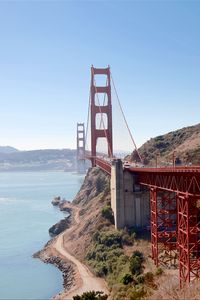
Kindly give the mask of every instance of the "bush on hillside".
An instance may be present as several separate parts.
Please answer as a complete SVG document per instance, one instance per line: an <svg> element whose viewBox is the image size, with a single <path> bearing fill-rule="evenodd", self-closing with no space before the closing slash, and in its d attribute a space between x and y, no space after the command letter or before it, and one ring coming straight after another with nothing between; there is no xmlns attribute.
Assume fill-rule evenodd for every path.
<svg viewBox="0 0 200 300"><path fill-rule="evenodd" d="M108 206L106 206L102 208L102 212L100 213L102 213L102 217L103 217L108 220L113 224L114 224L114 219L113 212L110 206L106 205Z"/></svg>
<svg viewBox="0 0 200 300"><path fill-rule="evenodd" d="M128 285L129 283L133 282L133 278L131 274L127 273L122 277L121 281L124 285Z"/></svg>
<svg viewBox="0 0 200 300"><path fill-rule="evenodd" d="M163 273L163 269L159 267L158 267L156 271L156 275L161 275Z"/></svg>
<svg viewBox="0 0 200 300"><path fill-rule="evenodd" d="M137 257L131 257L130 260L130 270L133 275L137 275L141 274L142 270L142 264L140 258L136 256Z"/></svg>
<svg viewBox="0 0 200 300"><path fill-rule="evenodd" d="M104 293L100 291L89 291L91 292L86 292L81 295L82 296L78 295L74 296L73 299L74 300L107 300L108 296L106 295L104 295Z"/></svg>
<svg viewBox="0 0 200 300"><path fill-rule="evenodd" d="M135 251L134 251L130 259L130 270L133 275L138 275L142 273L142 264L144 260L144 258L143 253L137 250Z"/></svg>

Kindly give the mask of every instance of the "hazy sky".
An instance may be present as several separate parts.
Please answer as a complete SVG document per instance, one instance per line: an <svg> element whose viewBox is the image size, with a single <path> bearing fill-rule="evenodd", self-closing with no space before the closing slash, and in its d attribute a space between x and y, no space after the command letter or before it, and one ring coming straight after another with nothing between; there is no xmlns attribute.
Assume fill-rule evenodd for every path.
<svg viewBox="0 0 200 300"><path fill-rule="evenodd" d="M22 149L51 148L59 148L76 147L76 122L86 122L87 115L89 87L90 81L90 66L103 67L110 65L124 110L138 146L151 137L186 126L200 123L200 1L61 1L1 1L0 7L0 145L9 145Z"/></svg>

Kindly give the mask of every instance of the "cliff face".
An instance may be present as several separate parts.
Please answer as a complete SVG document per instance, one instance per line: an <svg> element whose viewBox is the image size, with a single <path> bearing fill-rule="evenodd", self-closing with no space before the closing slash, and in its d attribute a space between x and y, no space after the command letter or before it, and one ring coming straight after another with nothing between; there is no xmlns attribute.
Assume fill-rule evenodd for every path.
<svg viewBox="0 0 200 300"><path fill-rule="evenodd" d="M82 185L80 190L73 201L73 204L78 204L84 207L88 206L87 205L90 201L98 196L101 198L102 194L107 195L105 194L109 195L110 191L110 186L109 177L102 171L98 168L94 168L89 170L85 178L83 185Z"/></svg>
<svg viewBox="0 0 200 300"><path fill-rule="evenodd" d="M101 212L104 206L106 206L110 201L110 187L109 178L104 172L97 168L89 169L83 184L75 199L73 200L73 204L75 204L79 211L78 216L78 220L74 220L80 225L74 227L72 232L70 232L70 236L66 231L64 238L64 244L67 249L80 260L83 261L85 257L86 251L90 245L93 234L97 231L99 227L103 222L105 225L105 220L102 216Z"/></svg>
<svg viewBox="0 0 200 300"><path fill-rule="evenodd" d="M139 149L139 152L144 159L144 164L155 165L156 155L158 158L158 164L163 165L172 164L173 160L173 153L175 150L176 164L180 164L189 165L187 164L200 165L200 124L196 124L198 125L186 127L169 133L152 138L141 146ZM139 160L135 151L131 154L131 161Z"/></svg>

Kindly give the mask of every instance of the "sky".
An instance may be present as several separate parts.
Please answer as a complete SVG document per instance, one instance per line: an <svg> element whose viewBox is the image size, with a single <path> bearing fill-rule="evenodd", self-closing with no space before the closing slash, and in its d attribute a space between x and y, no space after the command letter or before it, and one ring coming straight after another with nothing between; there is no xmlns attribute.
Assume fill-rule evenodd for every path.
<svg viewBox="0 0 200 300"><path fill-rule="evenodd" d="M90 68L92 64L96 67L104 67L110 65L120 99L129 125L138 146L142 145L147 139L184 127L200 123L200 17L200 1L64 1L28 1L4 1L0 0L0 145L10 145L21 150L55 148L76 148L76 122L87 122L87 116L90 80ZM120 149L128 147L124 141L117 145ZM122 133L118 132L116 140L121 140Z"/></svg>

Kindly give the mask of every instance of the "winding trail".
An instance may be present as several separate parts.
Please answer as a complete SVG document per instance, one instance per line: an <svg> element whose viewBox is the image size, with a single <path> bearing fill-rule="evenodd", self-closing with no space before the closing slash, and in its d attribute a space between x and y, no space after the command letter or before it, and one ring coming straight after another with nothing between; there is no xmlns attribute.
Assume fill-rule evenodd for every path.
<svg viewBox="0 0 200 300"><path fill-rule="evenodd" d="M67 295L67 299L65 298L67 300L71 300L75 295L84 293L85 292L94 290L95 291L102 291L107 294L109 294L109 292L103 279L95 277L85 265L83 264L68 252L66 248L64 248L63 239L65 232L59 235L56 240L53 246L56 250L68 260L74 263L77 268L81 280L80 284L71 290L69 292ZM75 212L74 216L74 220L75 224L68 230L68 235L73 230L74 226L77 226L80 221L79 218L79 208L77 207L73 207L73 208Z"/></svg>

